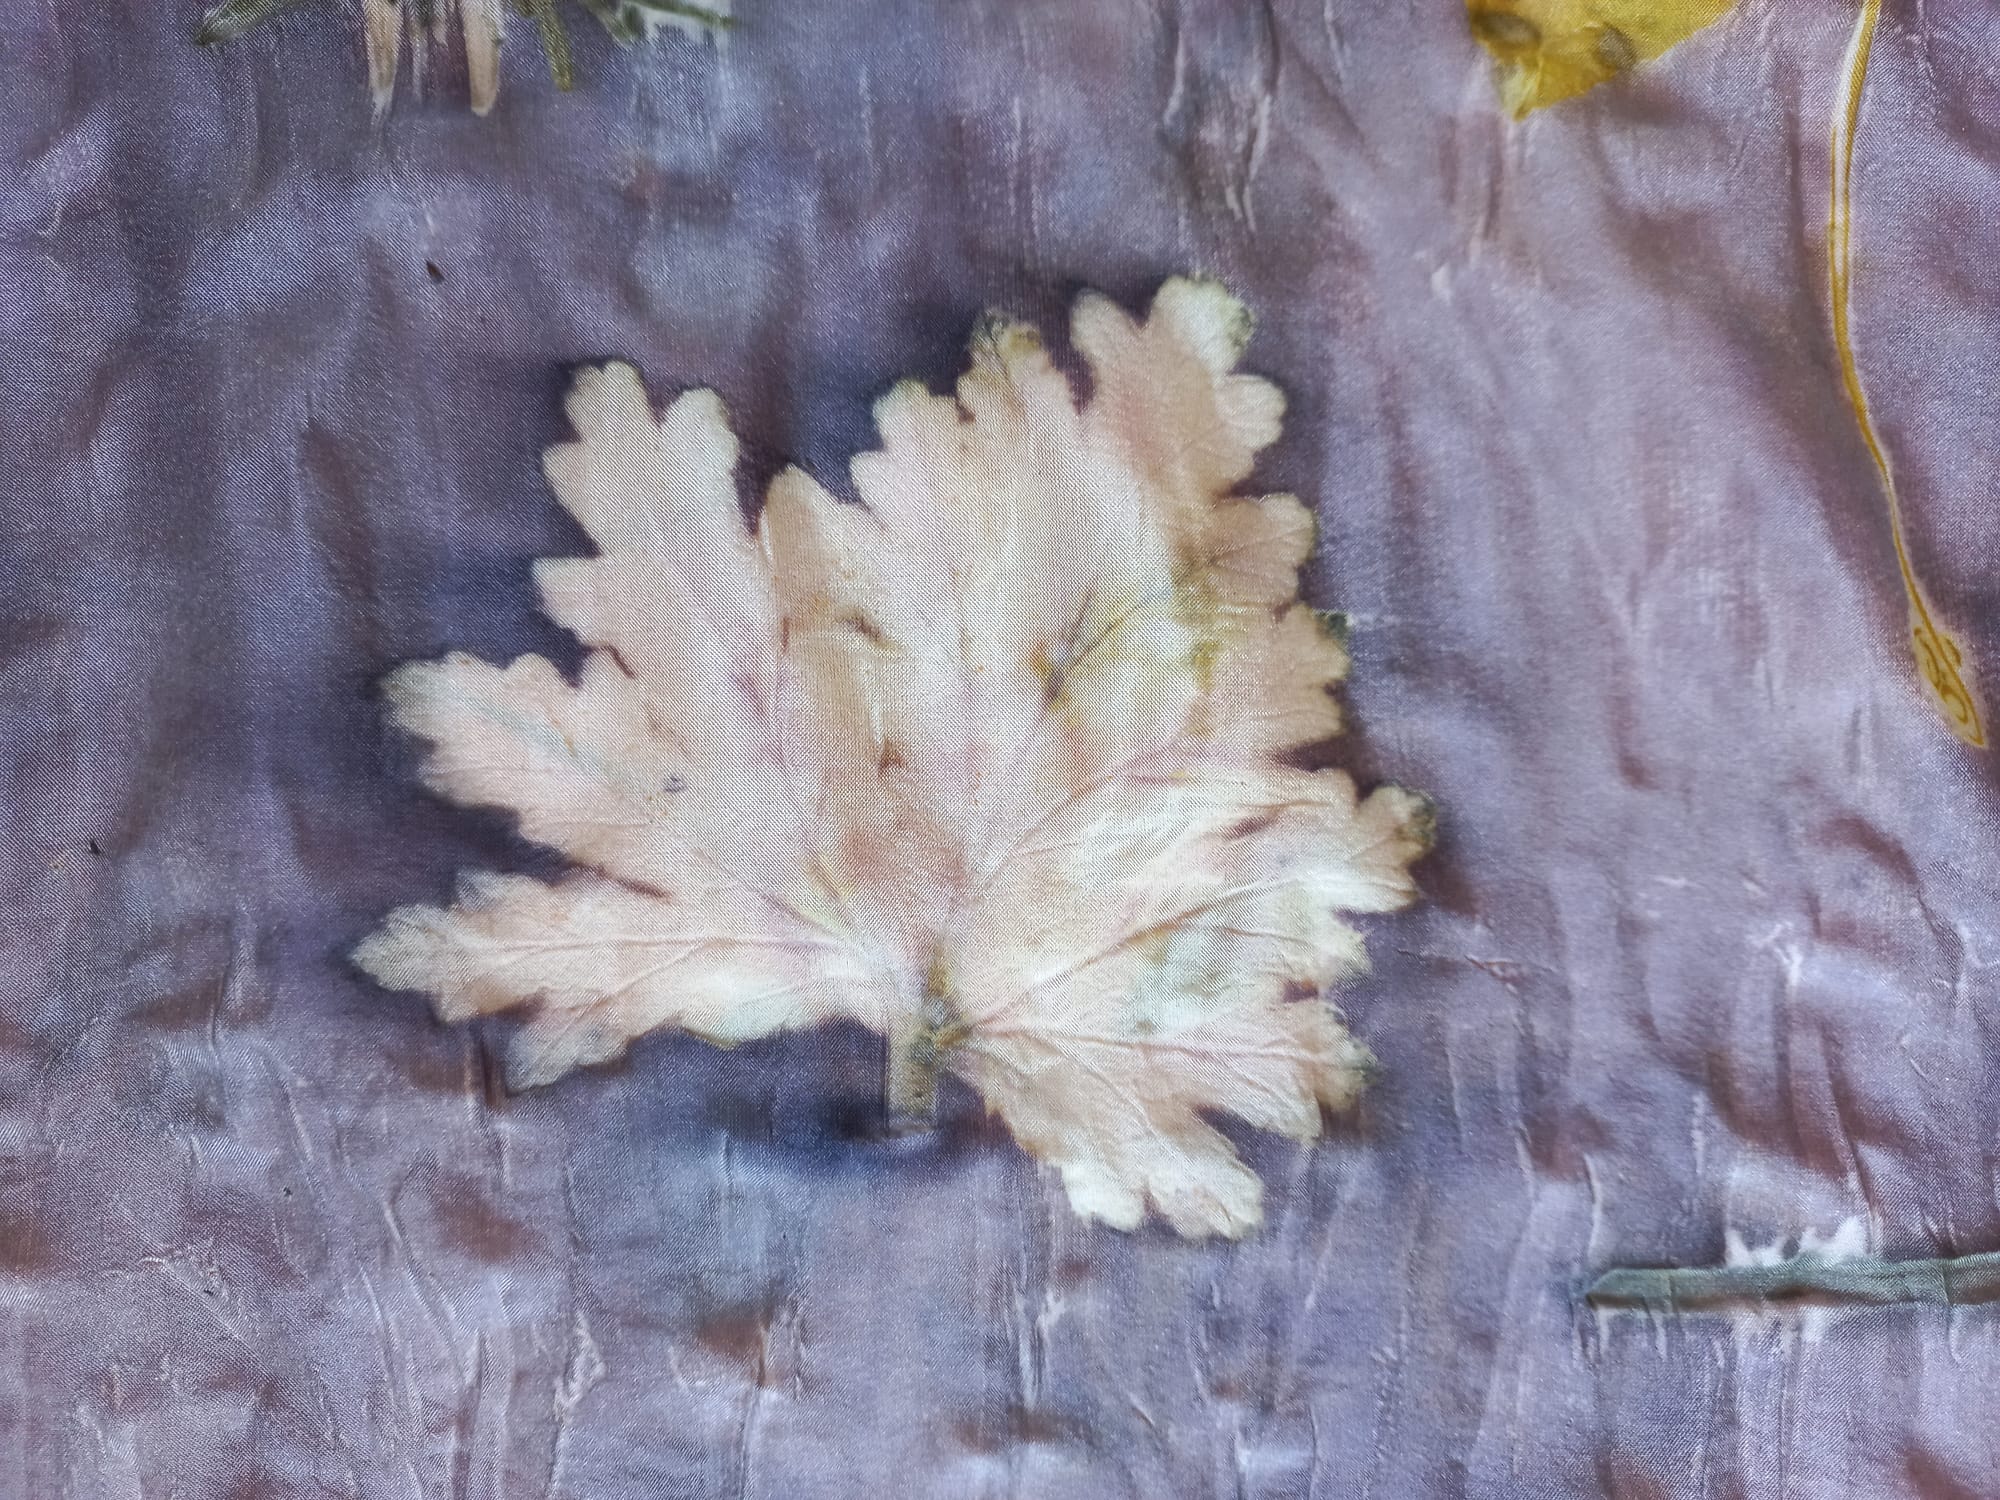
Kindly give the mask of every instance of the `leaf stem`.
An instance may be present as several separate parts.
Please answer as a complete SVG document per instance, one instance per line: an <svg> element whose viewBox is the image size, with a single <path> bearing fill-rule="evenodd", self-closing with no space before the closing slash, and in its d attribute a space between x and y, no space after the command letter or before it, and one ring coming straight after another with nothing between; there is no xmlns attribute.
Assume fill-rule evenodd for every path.
<svg viewBox="0 0 2000 1500"><path fill-rule="evenodd" d="M1963 645L1934 617L1911 555L1900 496L1892 463L1863 386L1852 328L1853 227L1852 170L1866 79L1883 0L1864 0L1844 65L1836 101L1831 142L1832 182L1827 236L1828 278L1833 332L1843 387L1867 451L1877 471L1886 507L1892 546L1907 598L1912 648L1921 681L1955 734L1975 748L1986 748L1987 736L1977 699L1965 676L1969 669Z"/></svg>
<svg viewBox="0 0 2000 1500"><path fill-rule="evenodd" d="M1865 1257L1839 1259L1805 1253L1774 1264L1689 1268L1618 1268L1604 1273L1587 1289L1587 1302L1598 1308L1640 1308L1673 1312L1725 1311L1748 1304L1818 1301L1862 1305L1925 1304L1974 1304L2000 1300L2000 1251L1958 1257L1896 1261Z"/></svg>
<svg viewBox="0 0 2000 1500"><path fill-rule="evenodd" d="M965 1034L948 999L930 990L914 1015L893 1017L888 1027L885 1044L884 1113L893 1130L908 1132L929 1130L935 1122L937 1079L946 1054Z"/></svg>

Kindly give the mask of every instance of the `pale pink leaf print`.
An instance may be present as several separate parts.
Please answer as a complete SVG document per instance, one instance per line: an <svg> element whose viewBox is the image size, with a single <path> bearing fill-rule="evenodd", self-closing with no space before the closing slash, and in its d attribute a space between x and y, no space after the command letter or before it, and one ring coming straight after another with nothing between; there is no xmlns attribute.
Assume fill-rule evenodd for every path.
<svg viewBox="0 0 2000 1500"><path fill-rule="evenodd" d="M464 655L402 667L386 684L395 721L431 743L426 781L453 802L511 809L525 837L563 853L575 870L554 884L518 876L469 876L454 907L399 909L355 956L383 985L429 992L446 1020L521 1009L508 1075L521 1088L612 1057L645 1032L676 1027L723 1045L845 1018L888 1038L891 1101L921 1115L941 1069L969 1083L1031 1153L1057 1168L1076 1211L1130 1229L1152 1208L1183 1235L1243 1235L1261 1220L1262 1185L1207 1117L1220 1114L1304 1140L1357 1094L1368 1059L1323 992L1366 966L1361 939L1341 916L1405 905L1430 818L1423 798L1389 786L1360 799L1344 772L1301 770L1291 752L1337 734L1345 649L1296 591L1315 527L1295 497L1233 495L1280 427L1281 393L1235 368L1250 331L1246 312L1215 283L1173 279L1140 323L1098 296L1081 299L1071 327L1092 391L1082 405L1031 329L995 316L981 325L954 396L903 383L876 406L882 447L853 461L859 504L839 502L800 470L780 474L750 528L733 485L738 447L715 395L694 390L658 413L630 366L583 370L568 403L577 438L547 454L548 481L598 551L536 565L545 611L590 648L575 682L535 655L501 668Z"/></svg>

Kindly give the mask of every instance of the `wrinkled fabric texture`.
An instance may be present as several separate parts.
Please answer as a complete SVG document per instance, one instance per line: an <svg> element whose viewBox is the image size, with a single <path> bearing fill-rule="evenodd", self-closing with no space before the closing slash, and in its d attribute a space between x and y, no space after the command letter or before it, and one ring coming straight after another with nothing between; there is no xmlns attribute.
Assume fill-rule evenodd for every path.
<svg viewBox="0 0 2000 1500"><path fill-rule="evenodd" d="M494 115L474 120L449 63L375 121L353 19L304 11L217 53L189 45L192 4L20 6L1 46L5 279L0 321L0 1497L691 1497L1962 1496L2000 1494L1994 1311L1879 1307L1816 1318L1595 1316L1581 1290L1610 1265L1699 1263L1856 1219L1883 1255L2000 1248L1995 763L1947 733L1915 685L1882 495L1840 388L1826 312L1827 120L1851 7L1757 0L1630 76L1511 124L1461 6L1211 0L746 3L726 49L675 36L628 54L577 28L578 91L556 95L518 24ZM537 472L577 362L631 358L660 392L712 384L749 446L745 494L792 459L837 489L894 377L949 380L980 311L1000 306L1054 329L1081 286L1135 305L1181 271L1219 275L1261 319L1246 362L1291 398L1258 483L1298 491L1324 523L1306 594L1353 617L1347 765L1433 794L1442 814L1418 909L1366 922L1375 968L1340 997L1382 1072L1357 1112L1308 1149L1227 1127L1269 1188L1265 1229L1234 1246L1086 1225L968 1092L948 1084L933 1134L882 1139L880 1045L840 1027L725 1050L659 1035L621 1064L510 1098L497 1078L507 1022L447 1029L344 957L390 907L447 898L459 868L549 872L506 820L428 797L374 687L395 664L445 653L578 655L535 606L528 561L584 549ZM2000 661L1992 401L2000 358L1991 233L2000 199L2000 18L1973 0L1928 0L1884 19L1856 152L1856 340L1928 590L1983 663Z"/></svg>

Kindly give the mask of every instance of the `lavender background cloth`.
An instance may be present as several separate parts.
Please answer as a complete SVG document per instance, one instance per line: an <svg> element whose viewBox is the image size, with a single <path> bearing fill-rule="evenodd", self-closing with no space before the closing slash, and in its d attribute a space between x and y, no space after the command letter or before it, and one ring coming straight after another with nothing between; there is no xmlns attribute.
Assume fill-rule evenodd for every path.
<svg viewBox="0 0 2000 1500"><path fill-rule="evenodd" d="M1694 1263L1857 1216L1888 1255L2000 1247L1995 761L1955 742L1915 690L1882 500L1837 381L1823 294L1827 112L1852 6L1758 0L1639 75L1518 126L1501 119L1457 1L750 0L725 52L675 38L626 56L578 28L580 89L558 97L518 23L498 111L471 119L448 72L371 121L350 21L303 13L216 54L192 48L193 2L17 5L0 36L0 1167L0 1496L10 1500L1010 1498L2000 1495L2000 1314L1885 1308L1805 1321L1593 1317L1580 1288L1611 1264ZM583 549L537 474L576 361L631 357L660 391L713 384L750 445L749 486L792 458L836 482L894 377L947 380L986 305L1059 323L1085 285L1138 305L1167 274L1219 274L1262 319L1248 362L1292 398L1260 482L1299 491L1325 522L1309 594L1355 617L1350 765L1433 792L1444 817L1420 909L1368 923L1376 969L1341 1000L1385 1070L1363 1107L1310 1150L1235 1131L1269 1186L1267 1230L1234 1247L1091 1227L961 1089L929 1139L873 1139L880 1052L862 1032L820 1031L725 1052L660 1036L617 1066L508 1099L492 1062L505 1027L445 1029L343 959L390 906L445 896L459 868L548 869L505 820L428 798L372 687L393 664L450 650L576 654L534 608L528 560ZM1890 4L1857 157L1857 332L1927 583L2000 692L1993 393L2000 371L2000 17L1976 0Z"/></svg>

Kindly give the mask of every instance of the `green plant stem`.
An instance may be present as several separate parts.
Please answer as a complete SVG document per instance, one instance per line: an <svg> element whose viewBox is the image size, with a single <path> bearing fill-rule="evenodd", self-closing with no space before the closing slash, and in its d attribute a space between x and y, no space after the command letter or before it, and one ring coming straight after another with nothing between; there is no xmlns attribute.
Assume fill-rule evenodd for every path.
<svg viewBox="0 0 2000 1500"><path fill-rule="evenodd" d="M893 1129L906 1132L931 1129L935 1122L938 1076L949 1051L965 1039L966 1031L949 1000L935 993L925 995L918 1015L891 1020L885 1042L884 1112Z"/></svg>
<svg viewBox="0 0 2000 1500"><path fill-rule="evenodd" d="M556 0L526 0L528 10L537 26L541 42L548 60L553 80L559 91L567 92L572 89L574 80L572 58L568 36L556 8Z"/></svg>
<svg viewBox="0 0 2000 1500"><path fill-rule="evenodd" d="M2000 1251L1949 1258L1895 1261L1868 1258L1834 1259L1810 1253L1773 1264L1693 1268L1620 1268L1603 1273L1587 1290L1587 1301L1599 1308L1638 1308L1676 1312L1728 1310L1741 1305L1815 1301L1862 1305L1919 1304L1973 1304L2000 1300Z"/></svg>

